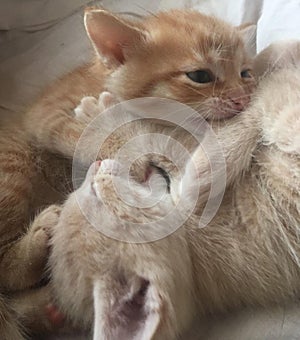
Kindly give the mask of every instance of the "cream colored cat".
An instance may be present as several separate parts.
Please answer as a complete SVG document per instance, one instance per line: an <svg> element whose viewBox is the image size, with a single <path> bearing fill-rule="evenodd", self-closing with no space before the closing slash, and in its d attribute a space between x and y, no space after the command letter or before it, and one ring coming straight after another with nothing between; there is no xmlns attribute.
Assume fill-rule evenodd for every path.
<svg viewBox="0 0 300 340"><path fill-rule="evenodd" d="M155 182L161 183L153 188L161 191L162 198L156 206L144 209L134 207L149 192L144 183L132 182L131 206L120 200L114 190L113 181L120 186L128 187L128 181L122 177L122 165L110 160L93 163L82 186L72 194L62 207L60 215L53 227L52 249L50 260L53 287L58 305L75 324L88 328L94 323L94 339L169 339L184 338L194 319L215 312L223 312L245 306L265 306L298 298L300 293L299 242L300 212L300 148L299 131L300 68L290 64L289 53L300 62L298 44L295 49L283 54L284 61L278 69L262 80L252 105L242 114L220 125L217 131L219 140L223 147L230 181L219 211L212 221L204 228L199 228L199 215L193 214L180 229L167 237L154 242L138 244L117 241L106 236L98 230L136 236L147 232L147 222L155 220L157 231L167 227L160 219L175 206L177 198L172 196L176 189L168 191L168 181L160 174L153 174ZM181 182L181 194L187 202L193 194L195 181L209 183L210 167L203 151L200 146L195 151ZM145 223L145 229L134 227L131 222ZM170 178L171 186L179 183ZM274 62L269 53L269 65ZM196 165L196 177L191 170ZM258 56L257 65L261 62Z"/></svg>

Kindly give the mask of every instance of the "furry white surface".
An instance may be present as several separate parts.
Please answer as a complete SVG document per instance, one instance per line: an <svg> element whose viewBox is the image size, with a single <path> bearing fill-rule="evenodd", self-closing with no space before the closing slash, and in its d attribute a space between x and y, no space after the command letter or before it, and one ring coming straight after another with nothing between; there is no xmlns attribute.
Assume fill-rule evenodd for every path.
<svg viewBox="0 0 300 340"><path fill-rule="evenodd" d="M78 0L26 0L0 0L0 125L1 118L22 113L44 85L88 59L91 54L91 49L84 32L82 20L83 7L87 4L100 3L96 1ZM271 42L280 39L300 37L300 1L270 0L223 0L166 0L156 1L138 0L133 2L128 0L105 0L100 2L105 7L117 11L145 14L146 10L153 11L175 7L193 7L208 13L212 13L237 25L244 22L257 22L257 49L261 50ZM205 326L206 330L202 336L194 334L190 339L225 340L299 339L300 329L299 325L300 309L298 305L276 308L265 311L246 311L223 318L208 321Z"/></svg>

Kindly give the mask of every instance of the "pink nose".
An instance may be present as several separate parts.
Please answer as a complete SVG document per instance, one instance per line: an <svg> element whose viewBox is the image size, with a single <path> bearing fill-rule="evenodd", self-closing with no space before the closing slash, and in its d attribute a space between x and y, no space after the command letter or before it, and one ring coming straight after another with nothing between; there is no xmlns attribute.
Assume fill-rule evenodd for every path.
<svg viewBox="0 0 300 340"><path fill-rule="evenodd" d="M228 99L229 99L233 109L240 111L241 111L249 104L250 100L250 95L246 93L244 89L237 89L230 91L228 94Z"/></svg>

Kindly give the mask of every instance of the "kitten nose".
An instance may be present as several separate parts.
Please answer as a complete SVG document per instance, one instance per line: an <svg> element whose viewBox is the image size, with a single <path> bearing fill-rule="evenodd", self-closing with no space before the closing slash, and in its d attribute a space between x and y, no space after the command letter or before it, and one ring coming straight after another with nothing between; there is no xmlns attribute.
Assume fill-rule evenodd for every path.
<svg viewBox="0 0 300 340"><path fill-rule="evenodd" d="M237 89L232 91L228 94L229 101L230 99L232 106L232 108L236 110L241 111L249 104L250 100L250 95L245 93L245 91L241 89Z"/></svg>

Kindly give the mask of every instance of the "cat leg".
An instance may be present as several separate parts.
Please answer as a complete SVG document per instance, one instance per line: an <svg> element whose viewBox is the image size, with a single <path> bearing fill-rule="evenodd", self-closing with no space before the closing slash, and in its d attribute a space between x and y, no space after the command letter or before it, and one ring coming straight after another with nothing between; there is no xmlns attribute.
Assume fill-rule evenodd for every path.
<svg viewBox="0 0 300 340"><path fill-rule="evenodd" d="M60 109L54 109L49 112L43 107L39 105L29 112L25 118L25 128L29 133L34 144L43 149L45 149L51 152L59 154L66 157L72 158L75 150L76 145L80 137L86 126L86 124L76 119L71 115ZM43 114L41 117L41 111Z"/></svg>
<svg viewBox="0 0 300 340"><path fill-rule="evenodd" d="M53 205L41 212L35 219L28 229L27 233L12 245L4 254L0 263L0 269L2 273L5 273L2 278L2 287L7 290L21 290L33 286L39 282L43 275L48 256L49 247L48 242L49 240L50 228L57 223L60 211L59 207Z"/></svg>
<svg viewBox="0 0 300 340"><path fill-rule="evenodd" d="M71 158L73 157L74 151L79 138L86 126L83 122L78 121L73 115L73 111L80 99L87 93L92 95L96 95L102 91L103 77L104 71L103 67L91 63L80 67L67 74L45 89L41 96L33 106L25 113L24 120L25 130L33 143L41 148L60 155Z"/></svg>
<svg viewBox="0 0 300 340"><path fill-rule="evenodd" d="M97 114L102 112L103 110L112 105L108 99L111 95L106 93L104 96L100 94L99 100L93 97L87 97L83 98L78 108L75 108L75 117L69 114L65 110L59 109L48 112L48 118L45 112L45 108L43 103L38 104L29 111L25 118L25 128L29 133L34 143L38 146L46 149L52 152L61 154L63 156L73 158L76 148L77 143L86 127L86 126ZM82 163L90 163L90 159L86 154L85 150L81 153L77 153L77 156ZM41 116L41 112L43 112L44 116ZM71 113L73 110L69 109Z"/></svg>

